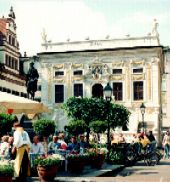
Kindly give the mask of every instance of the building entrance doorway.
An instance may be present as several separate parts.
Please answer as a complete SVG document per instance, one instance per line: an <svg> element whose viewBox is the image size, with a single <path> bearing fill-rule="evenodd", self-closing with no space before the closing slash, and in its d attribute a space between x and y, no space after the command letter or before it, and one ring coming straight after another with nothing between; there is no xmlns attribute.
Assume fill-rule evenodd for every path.
<svg viewBox="0 0 170 182"><path fill-rule="evenodd" d="M94 86L93 84L92 91L92 97L97 97L98 98L103 97L103 86L100 84L95 84Z"/></svg>

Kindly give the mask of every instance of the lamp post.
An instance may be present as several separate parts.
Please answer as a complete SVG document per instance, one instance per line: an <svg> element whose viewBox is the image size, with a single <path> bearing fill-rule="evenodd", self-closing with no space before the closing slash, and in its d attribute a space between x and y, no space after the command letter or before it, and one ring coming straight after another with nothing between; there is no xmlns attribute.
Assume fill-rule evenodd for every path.
<svg viewBox="0 0 170 182"><path fill-rule="evenodd" d="M109 160L109 155L110 151L109 153L110 149L110 126L109 115L110 103L112 96L111 98L112 94L112 89L109 83L108 82L106 86L105 86L103 90L105 98L107 102L108 115L107 118L107 147L108 151L107 156L107 160Z"/></svg>
<svg viewBox="0 0 170 182"><path fill-rule="evenodd" d="M145 109L146 108L143 102L140 107L141 112L142 116L142 120L143 132L145 132L145 131L144 119Z"/></svg>

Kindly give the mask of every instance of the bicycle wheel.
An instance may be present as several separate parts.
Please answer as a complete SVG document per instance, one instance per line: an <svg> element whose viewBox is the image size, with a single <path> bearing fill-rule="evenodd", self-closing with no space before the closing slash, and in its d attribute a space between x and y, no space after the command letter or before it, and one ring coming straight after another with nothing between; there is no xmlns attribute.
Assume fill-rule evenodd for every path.
<svg viewBox="0 0 170 182"><path fill-rule="evenodd" d="M158 158L157 163L158 165L163 156L161 152L158 150L156 150L156 154Z"/></svg>
<svg viewBox="0 0 170 182"><path fill-rule="evenodd" d="M146 164L149 166L153 166L157 164L159 159L157 154L156 153L152 153L148 155L146 159Z"/></svg>
<svg viewBox="0 0 170 182"><path fill-rule="evenodd" d="M136 162L136 154L135 154L133 149L128 149L126 152L126 165L129 165L127 166L132 165Z"/></svg>

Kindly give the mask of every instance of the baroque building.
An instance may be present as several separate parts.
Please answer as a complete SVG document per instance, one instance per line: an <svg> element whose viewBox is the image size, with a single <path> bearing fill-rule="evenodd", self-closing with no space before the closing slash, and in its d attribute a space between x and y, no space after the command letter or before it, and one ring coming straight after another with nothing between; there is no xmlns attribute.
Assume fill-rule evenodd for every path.
<svg viewBox="0 0 170 182"><path fill-rule="evenodd" d="M87 40L83 41L54 43L48 42L45 34L42 45L45 50L37 54L39 55L42 68L42 75L41 80L42 88L41 92L42 96L41 98L43 103L52 108L54 115L51 117L58 122L60 130L67 123L66 118L60 107L62 103L72 96L79 97L103 97L103 89L107 84L109 82L113 90L112 102L122 104L128 108L131 112L129 124L129 133L133 133L138 131L142 122L142 117L140 109L141 103L144 103L146 107L144 118L145 125L147 130L152 130L158 139L160 139L160 130L162 126L162 99L161 95L162 91L162 74L164 71L164 59L163 48L159 42L159 35L157 31L157 27L156 24L151 33L144 37L127 37L123 39Z"/></svg>
<svg viewBox="0 0 170 182"><path fill-rule="evenodd" d="M170 128L170 48L168 47L164 47L164 70L162 76L162 89L161 101L162 105L161 118L161 130L164 131L169 130Z"/></svg>
<svg viewBox="0 0 170 182"><path fill-rule="evenodd" d="M12 7L11 6L10 12L7 18L2 17L1 19L0 17L0 91L11 93L11 94L20 96L25 97L27 96L26 91L25 82L25 78L24 76L20 74L20 61L19 44L17 40L16 27L15 18L15 14Z"/></svg>

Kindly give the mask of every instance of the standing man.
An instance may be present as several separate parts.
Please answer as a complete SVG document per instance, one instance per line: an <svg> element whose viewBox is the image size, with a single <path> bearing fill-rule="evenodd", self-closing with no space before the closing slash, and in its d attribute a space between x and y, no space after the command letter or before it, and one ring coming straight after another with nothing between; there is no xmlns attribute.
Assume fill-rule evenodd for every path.
<svg viewBox="0 0 170 182"><path fill-rule="evenodd" d="M21 181L26 181L27 176L30 176L30 165L29 156L28 156L31 145L30 139L28 133L25 131L24 130L20 123L21 122L17 122L15 123L14 124L14 128L15 130L14 135L14 139L12 152L14 153L16 150L16 158L14 164L15 176L17 180L18 181L23 182Z"/></svg>
<svg viewBox="0 0 170 182"><path fill-rule="evenodd" d="M164 136L162 143L164 147L164 158L167 159L165 158L169 159L170 143L170 135L169 131L167 131Z"/></svg>

